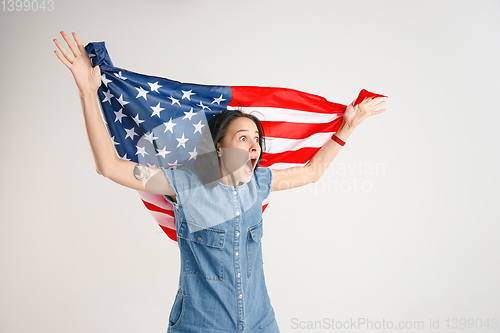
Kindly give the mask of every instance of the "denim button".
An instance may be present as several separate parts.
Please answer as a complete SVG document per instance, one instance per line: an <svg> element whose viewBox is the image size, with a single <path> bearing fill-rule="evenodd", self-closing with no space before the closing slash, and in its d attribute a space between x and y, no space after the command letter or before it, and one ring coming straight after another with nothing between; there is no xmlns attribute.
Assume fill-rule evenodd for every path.
<svg viewBox="0 0 500 333"><path fill-rule="evenodd" d="M242 294L239 294L239 298L241 299L243 297Z"/></svg>
<svg viewBox="0 0 500 333"><path fill-rule="evenodd" d="M236 252L235 255L238 256L239 254L239 252Z"/></svg>
<svg viewBox="0 0 500 333"><path fill-rule="evenodd" d="M240 273L237 273L237 277L240 277Z"/></svg>
<svg viewBox="0 0 500 333"><path fill-rule="evenodd" d="M236 236L239 236L241 234L238 232L236 232Z"/></svg>
<svg viewBox="0 0 500 333"><path fill-rule="evenodd" d="M239 216L240 214L239 210L237 213L236 211L236 215Z"/></svg>
<svg viewBox="0 0 500 333"><path fill-rule="evenodd" d="M233 191L233 194L236 195L238 193L235 191Z"/></svg>

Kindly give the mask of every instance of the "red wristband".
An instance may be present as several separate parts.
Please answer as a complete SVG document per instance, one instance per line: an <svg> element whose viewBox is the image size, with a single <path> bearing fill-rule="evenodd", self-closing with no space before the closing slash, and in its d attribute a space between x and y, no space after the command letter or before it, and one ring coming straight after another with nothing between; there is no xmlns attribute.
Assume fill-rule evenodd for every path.
<svg viewBox="0 0 500 333"><path fill-rule="evenodd" d="M332 135L332 139L340 145L343 146L345 145L345 142L343 141L334 134Z"/></svg>

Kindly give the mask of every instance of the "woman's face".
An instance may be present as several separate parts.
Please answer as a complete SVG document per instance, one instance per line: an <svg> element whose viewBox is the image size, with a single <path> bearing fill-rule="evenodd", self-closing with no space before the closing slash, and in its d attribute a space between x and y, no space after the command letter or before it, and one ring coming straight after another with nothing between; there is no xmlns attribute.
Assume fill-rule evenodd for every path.
<svg viewBox="0 0 500 333"><path fill-rule="evenodd" d="M225 135L221 142L222 144L218 143L217 146L220 152L219 163L221 170L221 174L223 178L223 183L227 183L232 185L236 185L241 181L246 183L250 181L261 151L259 144L259 133L256 125L251 119L244 117L240 117L233 120L228 127ZM229 183L231 173L235 179L235 184Z"/></svg>

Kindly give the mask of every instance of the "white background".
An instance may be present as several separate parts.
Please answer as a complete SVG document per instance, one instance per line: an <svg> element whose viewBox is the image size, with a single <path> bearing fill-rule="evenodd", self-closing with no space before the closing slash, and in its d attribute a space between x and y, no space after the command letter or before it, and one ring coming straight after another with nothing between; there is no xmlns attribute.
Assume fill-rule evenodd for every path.
<svg viewBox="0 0 500 333"><path fill-rule="evenodd" d="M355 330L374 332L377 323L422 321L427 332L430 320L439 320L439 331L447 331L447 319L464 318L491 322L489 332L500 332L500 269L499 154L500 0L457 1L407 1L395 0L373 1L55 1L53 11L10 11L1 7L0 124L2 142L0 232L0 333L48 332L166 332L169 312L178 286L179 254L176 244L163 234L134 191L115 184L96 173L85 131L76 85L71 75L54 54L54 37L62 41L59 31L77 32L83 42L105 41L115 66L185 82L227 85L251 85L288 87L320 95L334 102L349 104L362 88L389 96L384 114L370 117L356 129L319 182L296 190L274 193L264 216L264 265L269 293L282 332L333 331L325 326L302 330L310 321L371 319L375 328ZM480 331L453 329L457 332Z"/></svg>

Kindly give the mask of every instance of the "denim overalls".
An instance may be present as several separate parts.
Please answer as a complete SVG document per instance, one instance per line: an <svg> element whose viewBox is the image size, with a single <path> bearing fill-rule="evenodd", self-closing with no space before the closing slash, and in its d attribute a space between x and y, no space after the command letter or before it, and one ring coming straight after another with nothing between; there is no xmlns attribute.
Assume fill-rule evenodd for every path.
<svg viewBox="0 0 500 333"><path fill-rule="evenodd" d="M181 259L179 288L170 313L168 331L181 333L254 332L277 333L279 330L265 284L261 240L263 233L262 202L271 192L272 174L270 168L257 168L249 182L239 186L231 186L220 183L212 188L205 187L191 169L162 169L175 192L177 204L168 196L164 197L173 204L175 216L177 237Z"/></svg>

